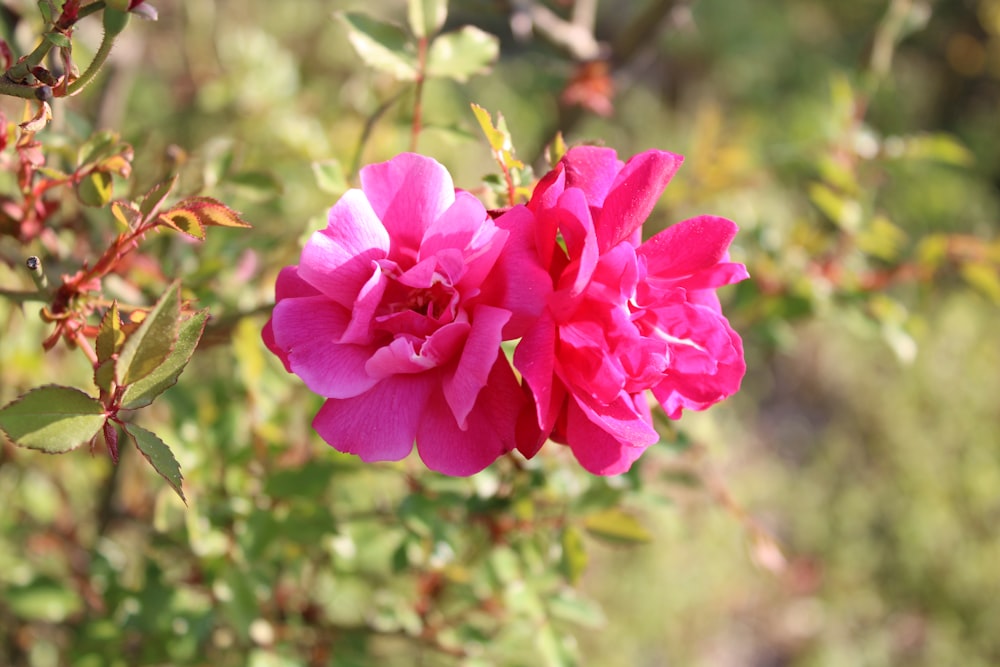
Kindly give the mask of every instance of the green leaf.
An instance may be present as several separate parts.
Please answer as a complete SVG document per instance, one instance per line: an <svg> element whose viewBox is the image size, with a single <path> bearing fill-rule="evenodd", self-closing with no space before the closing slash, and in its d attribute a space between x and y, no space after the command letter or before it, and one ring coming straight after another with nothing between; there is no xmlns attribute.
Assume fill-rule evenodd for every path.
<svg viewBox="0 0 1000 667"><path fill-rule="evenodd" d="M96 341L96 350L98 362L102 363L110 359L120 348L126 337L122 329L120 315L116 299L102 318Z"/></svg>
<svg viewBox="0 0 1000 667"><path fill-rule="evenodd" d="M473 26L465 26L459 30L439 36L432 43L428 52L427 69L427 76L449 78L461 82L467 81L470 76L486 71L499 55L499 41L497 37Z"/></svg>
<svg viewBox="0 0 1000 667"><path fill-rule="evenodd" d="M92 207L104 207L110 202L113 195L113 178L109 173L102 171L92 171L84 177L77 183L75 188L78 199L82 204Z"/></svg>
<svg viewBox="0 0 1000 667"><path fill-rule="evenodd" d="M312 162L312 169L317 185L322 191L339 196L345 192L349 187L342 165L337 159L330 159L326 160Z"/></svg>
<svg viewBox="0 0 1000 667"><path fill-rule="evenodd" d="M205 237L205 231L196 214L188 211L172 209L172 210L164 214L157 216L157 220L167 226L198 240L203 240Z"/></svg>
<svg viewBox="0 0 1000 667"><path fill-rule="evenodd" d="M38 7L45 25L52 23L53 17L53 8L50 0L38 0Z"/></svg>
<svg viewBox="0 0 1000 667"><path fill-rule="evenodd" d="M588 557L581 532L576 526L568 525L562 530L561 539L562 555L560 563L560 568L567 581L574 585L578 582L584 571L588 562Z"/></svg>
<svg viewBox="0 0 1000 667"><path fill-rule="evenodd" d="M348 38L354 49L365 63L376 69L387 73L401 80L414 80L417 76L417 59L413 45L404 31L394 25L377 20L360 13L349 12L338 14L348 28Z"/></svg>
<svg viewBox="0 0 1000 667"><path fill-rule="evenodd" d="M593 601L582 597L574 589L561 590L547 599L547 605L549 613L552 617L578 625L582 627L597 629L605 625L607 620L600 606Z"/></svg>
<svg viewBox="0 0 1000 667"><path fill-rule="evenodd" d="M64 34L56 32L49 32L44 34L44 38L55 46L62 48L68 48L72 45L70 39Z"/></svg>
<svg viewBox="0 0 1000 667"><path fill-rule="evenodd" d="M180 309L179 282L174 282L149 313L134 333L128 337L121 349L116 365L116 381L120 386L129 385L149 375L168 358L177 340Z"/></svg>
<svg viewBox="0 0 1000 667"><path fill-rule="evenodd" d="M74 388L55 385L48 385L31 390L0 410L0 427L14 443L20 446L52 453L64 453L92 440L105 421L105 410L100 401Z"/></svg>
<svg viewBox="0 0 1000 667"><path fill-rule="evenodd" d="M134 424L128 423L125 427L125 433L133 442L142 455L146 458L160 476L164 478L186 505L186 500L182 488L182 476L178 462L167 445L155 434Z"/></svg>
<svg viewBox="0 0 1000 667"><path fill-rule="evenodd" d="M23 586L13 586L4 590L4 603L20 619L32 621L42 621L50 623L60 623L83 608L83 599L70 587L49 577L42 576Z"/></svg>
<svg viewBox="0 0 1000 667"><path fill-rule="evenodd" d="M408 21L413 34L419 38L430 37L437 33L445 23L447 16L447 0L408 0Z"/></svg>
<svg viewBox="0 0 1000 667"><path fill-rule="evenodd" d="M139 209L143 218L147 218L157 211L178 182L178 176L175 175L172 179L158 184L152 187L144 196Z"/></svg>
<svg viewBox="0 0 1000 667"><path fill-rule="evenodd" d="M122 396L122 407L128 409L137 409L150 404L156 397L175 384L192 356L203 333L208 316L208 311L204 310L196 313L180 325L175 345L166 359L149 374L126 388Z"/></svg>
<svg viewBox="0 0 1000 667"><path fill-rule="evenodd" d="M652 535L636 518L620 509L614 508L593 514L585 518L584 525L588 532L594 536L609 541L619 543L645 543L651 541Z"/></svg>

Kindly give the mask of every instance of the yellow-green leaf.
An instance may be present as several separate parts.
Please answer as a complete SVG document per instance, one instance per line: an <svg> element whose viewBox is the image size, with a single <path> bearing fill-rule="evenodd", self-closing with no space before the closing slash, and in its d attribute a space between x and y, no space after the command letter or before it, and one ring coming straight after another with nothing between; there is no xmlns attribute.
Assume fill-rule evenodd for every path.
<svg viewBox="0 0 1000 667"><path fill-rule="evenodd" d="M127 387L122 396L122 406L127 409L135 409L148 405L165 390L174 385L190 359L203 333L208 316L208 311L204 310L196 313L180 325L175 343L168 357L150 374Z"/></svg>
<svg viewBox="0 0 1000 667"><path fill-rule="evenodd" d="M175 282L167 290L134 333L127 338L120 352L116 365L116 379L120 386L129 385L149 375L168 358L177 340L180 309L179 283Z"/></svg>
<svg viewBox="0 0 1000 667"><path fill-rule="evenodd" d="M46 385L32 390L0 409L0 427L16 445L51 453L64 453L92 440L106 420L104 406L98 400L74 388L54 385Z"/></svg>
<svg viewBox="0 0 1000 667"><path fill-rule="evenodd" d="M637 518L619 509L613 508L587 516L584 521L585 529L594 536L610 541L622 543L645 543L651 540L652 536L646 528L641 524Z"/></svg>
<svg viewBox="0 0 1000 667"><path fill-rule="evenodd" d="M78 199L83 205L94 207L102 207L110 203L113 193L113 178L109 173L102 171L92 171L84 177L77 183L75 188Z"/></svg>
<svg viewBox="0 0 1000 667"><path fill-rule="evenodd" d="M110 359L120 348L125 339L121 324L121 320L117 302L114 300L102 319L96 340L96 350L98 361L102 363Z"/></svg>
<svg viewBox="0 0 1000 667"><path fill-rule="evenodd" d="M410 27L414 35L421 38L431 36L437 33L444 24L447 17L447 0L408 0L408 19Z"/></svg>

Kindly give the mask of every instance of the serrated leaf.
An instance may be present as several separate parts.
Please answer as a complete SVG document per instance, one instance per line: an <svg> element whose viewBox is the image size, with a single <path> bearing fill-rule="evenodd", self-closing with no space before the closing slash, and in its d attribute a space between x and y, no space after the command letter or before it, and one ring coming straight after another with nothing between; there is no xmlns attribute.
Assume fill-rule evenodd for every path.
<svg viewBox="0 0 1000 667"><path fill-rule="evenodd" d="M95 207L104 207L110 202L113 195L113 178L109 173L101 171L92 171L76 183L75 190L79 201L86 206Z"/></svg>
<svg viewBox="0 0 1000 667"><path fill-rule="evenodd" d="M125 337L121 325L121 319L116 299L105 314L101 322L95 344L98 362L102 363L110 359L112 355L116 353L124 341Z"/></svg>
<svg viewBox="0 0 1000 667"><path fill-rule="evenodd" d="M504 149L505 138L503 134L494 126L490 112L474 103L470 106L491 148L495 151L500 151Z"/></svg>
<svg viewBox="0 0 1000 667"><path fill-rule="evenodd" d="M176 204L168 210L160 214L160 218L183 217L187 219L194 218L202 227L213 226L243 228L248 228L252 226L241 218L240 214L219 201L209 197L190 197Z"/></svg>
<svg viewBox="0 0 1000 667"><path fill-rule="evenodd" d="M51 0L39 0L37 4L43 20L44 24L48 24L52 22L52 16L53 9L51 4Z"/></svg>
<svg viewBox="0 0 1000 667"><path fill-rule="evenodd" d="M186 505L186 500L182 488L183 479L178 462L169 447L155 434L132 423L125 425L125 433L160 476L164 478Z"/></svg>
<svg viewBox="0 0 1000 667"><path fill-rule="evenodd" d="M180 325L175 343L168 357L150 374L127 387L122 396L122 407L128 409L137 409L150 404L153 400L167 389L174 385L190 359L200 340L208 317L208 311L204 310L196 313Z"/></svg>
<svg viewBox="0 0 1000 667"><path fill-rule="evenodd" d="M138 210L141 214L143 218L149 218L152 214L156 212L173 189L178 181L178 176L176 175L171 179L153 186L144 196Z"/></svg>
<svg viewBox="0 0 1000 667"><path fill-rule="evenodd" d="M0 409L0 427L14 443L20 446L52 453L65 453L93 439L105 421L105 410L100 401L74 388L55 385L46 385L32 390Z"/></svg>
<svg viewBox="0 0 1000 667"><path fill-rule="evenodd" d="M419 38L432 36L438 32L445 23L447 16L447 0L408 0L408 21L413 34Z"/></svg>
<svg viewBox="0 0 1000 667"><path fill-rule="evenodd" d="M111 204L111 211L116 220L124 227L128 229L132 229L134 224L143 217L140 211L134 204L129 202L117 201Z"/></svg>
<svg viewBox="0 0 1000 667"><path fill-rule="evenodd" d="M157 216L157 220L163 224L175 230L185 234L195 239L202 240L205 238L205 231L196 214L186 210L172 210Z"/></svg>
<svg viewBox="0 0 1000 667"><path fill-rule="evenodd" d="M127 338L121 349L116 365L116 381L121 386L129 385L149 375L168 358L177 340L178 324L180 309L179 283L174 282L152 309L135 332Z"/></svg>
<svg viewBox="0 0 1000 667"><path fill-rule="evenodd" d="M414 46L404 31L395 25L379 21L361 13L349 12L338 14L348 28L348 38L354 49L365 63L374 68L389 74L401 80L414 80L417 76L417 60Z"/></svg>
<svg viewBox="0 0 1000 667"><path fill-rule="evenodd" d="M496 36L472 26L465 26L457 31L438 36L430 45L427 61L427 76L448 78L461 82L467 81L470 76L486 71L499 55L499 41Z"/></svg>
<svg viewBox="0 0 1000 667"><path fill-rule="evenodd" d="M651 541L653 535L640 523L638 519L620 509L613 508L590 515L584 519L584 526L591 535L610 541L618 543L645 543Z"/></svg>
<svg viewBox="0 0 1000 667"><path fill-rule="evenodd" d="M339 196L343 194L349 187L342 165L337 159L330 159L326 160L312 162L312 169L317 185L322 191Z"/></svg>

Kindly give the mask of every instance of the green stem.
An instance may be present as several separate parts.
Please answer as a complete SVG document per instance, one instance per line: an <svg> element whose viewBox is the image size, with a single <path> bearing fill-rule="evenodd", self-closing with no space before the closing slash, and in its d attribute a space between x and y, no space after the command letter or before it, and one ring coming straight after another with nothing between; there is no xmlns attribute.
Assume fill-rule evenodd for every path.
<svg viewBox="0 0 1000 667"><path fill-rule="evenodd" d="M105 31L100 46L88 68L82 75L66 88L66 96L74 95L85 87L94 77L106 61L111 52L114 43L117 36Z"/></svg>

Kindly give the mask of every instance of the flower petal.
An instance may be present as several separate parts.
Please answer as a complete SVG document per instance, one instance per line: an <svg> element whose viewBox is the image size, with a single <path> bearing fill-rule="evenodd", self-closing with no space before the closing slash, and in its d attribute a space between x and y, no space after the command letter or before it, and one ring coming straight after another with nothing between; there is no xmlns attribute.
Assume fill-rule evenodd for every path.
<svg viewBox="0 0 1000 667"><path fill-rule="evenodd" d="M673 225L650 238L638 248L637 254L646 260L647 273L650 277L680 279L717 265L725 256L729 246L738 231L737 225L727 219L713 216L699 216Z"/></svg>
<svg viewBox="0 0 1000 667"><path fill-rule="evenodd" d="M609 148L590 146L579 146L571 149L564 155L561 162L564 166L566 173L566 188L573 187L583 189L589 206L599 208L604 205L605 199L611 190L617 176L624 164L618 159L615 151Z"/></svg>
<svg viewBox="0 0 1000 667"><path fill-rule="evenodd" d="M312 234L303 250L298 272L301 278L343 306L351 308L361 288L371 277L373 261L385 257L390 244L388 235L362 192L358 190L350 190L330 209L327 227Z"/></svg>
<svg viewBox="0 0 1000 667"><path fill-rule="evenodd" d="M650 150L632 157L620 171L603 203L603 209L595 224L600 247L603 252L631 236L643 223L652 211L667 185L682 163L682 156L664 151Z"/></svg>
<svg viewBox="0 0 1000 667"><path fill-rule="evenodd" d="M310 390L324 397L345 398L355 396L370 389L376 381L365 370L365 365L372 353L371 347L336 343L347 322L350 314L338 305L321 296L286 299L275 305L271 321L275 347L287 356L289 369L301 377Z"/></svg>
<svg viewBox="0 0 1000 667"><path fill-rule="evenodd" d="M448 475L465 476L479 472L503 454L514 449L516 421L525 402L524 396L504 355L501 351L495 358L486 387L482 390L468 417L466 429L459 428L446 399L440 394L431 397L419 426L417 437L418 452L428 468Z"/></svg>
<svg viewBox="0 0 1000 667"><path fill-rule="evenodd" d="M503 327L510 318L510 312L505 310L485 305L475 306L472 318L472 327L465 342L460 359L452 372L445 373L442 387L444 395L460 428L467 429L467 418L475 403L480 392L486 384L501 344Z"/></svg>
<svg viewBox="0 0 1000 667"><path fill-rule="evenodd" d="M411 153L403 153L386 162L365 166L360 173L362 187L375 214L381 221L392 240L391 259L400 262L409 254L411 262L427 230L455 200L454 184L450 175L443 166L431 158Z"/></svg>
<svg viewBox="0 0 1000 667"><path fill-rule="evenodd" d="M426 376L395 376L380 382L364 394L348 399L331 399L326 401L311 423L315 431L329 444L339 451L357 455L364 461L393 461L402 459L410 453L434 380Z"/></svg>
<svg viewBox="0 0 1000 667"><path fill-rule="evenodd" d="M599 475L617 475L628 471L633 463L645 450L645 446L635 446L621 442L612 435L592 422L582 410L571 399L568 403L566 439L577 461L589 472Z"/></svg>

